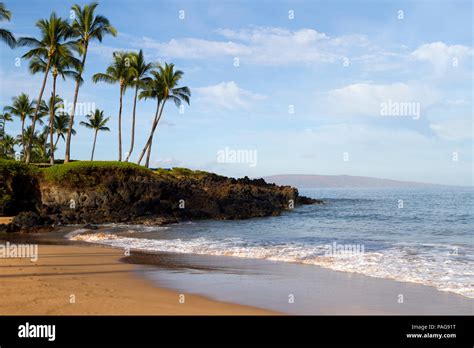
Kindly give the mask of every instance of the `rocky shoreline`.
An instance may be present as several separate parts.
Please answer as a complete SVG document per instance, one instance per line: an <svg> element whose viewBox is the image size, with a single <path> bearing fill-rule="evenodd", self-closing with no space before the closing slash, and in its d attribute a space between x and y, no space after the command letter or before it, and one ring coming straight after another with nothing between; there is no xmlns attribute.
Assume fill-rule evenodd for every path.
<svg viewBox="0 0 474 348"><path fill-rule="evenodd" d="M3 179L7 191L12 198L5 210L16 216L9 225L0 225L0 230L11 232L20 231L43 231L59 225L75 224L128 223L138 224L160 225L182 221L209 219L242 219L278 215L283 211L290 210L300 204L308 204L323 203L318 200L300 196L296 188L266 183L263 179L234 179L210 173L179 168L167 171L161 170L156 172L133 165L121 166L105 165L107 166L76 166L60 173L37 172L33 173L18 172L14 175L3 173Z"/></svg>

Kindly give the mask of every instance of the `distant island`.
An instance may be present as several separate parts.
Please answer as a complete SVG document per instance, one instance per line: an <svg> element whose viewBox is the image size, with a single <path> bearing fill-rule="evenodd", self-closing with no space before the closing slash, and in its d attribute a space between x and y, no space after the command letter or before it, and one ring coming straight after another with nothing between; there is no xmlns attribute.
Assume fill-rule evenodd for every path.
<svg viewBox="0 0 474 348"><path fill-rule="evenodd" d="M299 174L284 174L264 177L265 182L274 183L278 185L288 185L296 187L300 189L311 188L362 188L403 187L442 187L446 185L393 180L369 177L345 175L321 175Z"/></svg>

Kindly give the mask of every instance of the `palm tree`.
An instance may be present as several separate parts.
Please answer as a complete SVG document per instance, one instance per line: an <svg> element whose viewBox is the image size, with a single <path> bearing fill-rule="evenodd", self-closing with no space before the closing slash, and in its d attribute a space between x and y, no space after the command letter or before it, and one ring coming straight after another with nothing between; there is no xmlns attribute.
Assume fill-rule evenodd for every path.
<svg viewBox="0 0 474 348"><path fill-rule="evenodd" d="M91 156L91 161L93 161L94 154L95 150L96 142L97 135L99 131L111 131L106 125L110 118L111 117L104 118L104 111L102 110L96 109L94 113L92 113L87 116L88 122L81 121L80 124L90 129L94 129L94 138Z"/></svg>
<svg viewBox="0 0 474 348"><path fill-rule="evenodd" d="M43 81L39 94L38 101L32 122L32 134L34 134L35 126L39 111L39 110L51 65L52 61L56 55L62 56L66 56L69 49L68 45L62 43L70 34L70 29L68 23L53 12L49 19L41 19L35 24L41 33L41 38L40 40L33 38L21 38L17 41L19 46L29 46L34 47L23 56L23 58L31 59L35 57L44 57L46 60L46 64ZM25 162L29 164L31 157L31 150L33 139L33 137L30 137L26 149Z"/></svg>
<svg viewBox="0 0 474 348"><path fill-rule="evenodd" d="M10 135L6 134L5 134L1 140L0 143L0 147L2 151L1 155L3 155L9 157L14 157L15 153L14 145L15 146L17 142L15 138Z"/></svg>
<svg viewBox="0 0 474 348"><path fill-rule="evenodd" d="M6 106L3 111L7 111L15 116L20 117L21 123L21 138L20 136L22 146L25 153L26 151L26 143L23 142L25 139L24 135L25 131L25 121L27 117L31 117L35 111L36 107L35 108L36 101L30 101L28 94L23 93L18 96L12 98L13 102L11 106Z"/></svg>
<svg viewBox="0 0 474 348"><path fill-rule="evenodd" d="M140 98L150 98L157 99L157 108L151 131L145 147L144 147L137 163L140 164L146 151L148 150L147 158L145 163L145 167L149 167L149 162L153 138L154 133L159 122L165 105L168 100L173 100L175 104L178 108L184 100L189 106L189 100L191 93L188 87L178 87L179 81L182 77L184 73L179 70L174 71L174 64L165 63L165 66L158 66L158 71L152 71L153 80L145 86L144 90L140 94Z"/></svg>
<svg viewBox="0 0 474 348"><path fill-rule="evenodd" d="M78 38L77 43L82 57L81 68L79 72L79 77L81 77L84 70L89 42L95 40L102 41L103 36L110 34L115 37L117 33L116 29L110 25L109 21L106 17L99 15L95 15L94 12L99 3L93 2L92 4L86 5L82 8L76 4L71 8L76 16L71 26L73 35ZM77 80L74 95L73 106L71 111L69 128L67 136L64 162L66 163L70 161L70 146L76 106L80 84L79 80Z"/></svg>
<svg viewBox="0 0 474 348"><path fill-rule="evenodd" d="M134 68L131 70L132 76L132 83L135 87L135 91L133 108L132 117L132 129L130 150L129 150L124 162L128 162L132 153L134 148L135 128L136 109L137 99L139 89L145 86L148 81L152 80L146 75L155 65L151 63L146 63L144 57L143 52L140 48L139 54L133 53L131 55L131 66Z"/></svg>
<svg viewBox="0 0 474 348"><path fill-rule="evenodd" d="M50 106L52 101L52 96L56 96L56 81L59 74L64 80L68 77L72 77L81 83L82 79L77 71L81 69L81 62L72 55L67 43L65 49L57 50L51 59L51 64L50 69L53 79L52 92L50 100ZM30 71L34 74L38 72L46 72L47 62L42 58L38 56L37 57L33 57L30 63ZM56 108L49 107L49 119L50 141L50 148L53 148L53 138L54 132L53 127ZM54 165L54 151L50 151L50 163Z"/></svg>
<svg viewBox="0 0 474 348"><path fill-rule="evenodd" d="M6 112L2 113L4 114L0 114L0 135L5 133L6 126L6 122L13 121L12 116L10 113Z"/></svg>
<svg viewBox="0 0 474 348"><path fill-rule="evenodd" d="M54 125L54 120L58 113L58 110L64 109L63 99L57 95L53 96L52 94L47 103L43 103L42 109L44 114L49 115L50 119L47 126L45 128L49 135L49 148L51 149L50 154L50 164L54 164L54 150L55 148L53 140L53 136L55 132ZM53 121L50 121L52 117ZM52 163L51 161L52 158Z"/></svg>
<svg viewBox="0 0 474 348"><path fill-rule="evenodd" d="M6 122L8 121L12 121L12 115L7 112L2 113L4 114L0 114L0 155L2 156L7 155L8 157L8 151L7 146L12 146L13 149L13 145L12 145L8 143L8 137L12 138L7 134L5 132L6 126Z"/></svg>
<svg viewBox="0 0 474 348"><path fill-rule="evenodd" d="M5 29L0 28L0 39L6 43L12 48L14 48L16 44L16 40L11 32ZM3 2L0 2L0 21L6 20L9 21L11 20L11 12L7 10Z"/></svg>
<svg viewBox="0 0 474 348"><path fill-rule="evenodd" d="M55 132L57 136L56 140L54 144L54 148L56 148L58 142L61 137L64 141L69 127L70 117L67 113L63 112L58 115L55 115L54 123L53 127ZM72 134L75 135L76 133L75 129L72 129Z"/></svg>
<svg viewBox="0 0 474 348"><path fill-rule="evenodd" d="M48 152L48 140L49 130L47 126L45 126L41 132L33 137L33 148L34 156L37 161L42 162L46 161L49 156L50 158L50 152L54 150L55 149L51 149L50 148Z"/></svg>
<svg viewBox="0 0 474 348"><path fill-rule="evenodd" d="M93 76L93 83L104 82L112 84L118 83L120 91L118 121L118 146L119 152L118 161L122 161L122 141L121 128L122 106L123 95L131 83L132 81L132 76L136 73L132 72L135 69L130 65L131 57L128 52L113 52L113 61L107 68L105 73L98 73Z"/></svg>
<svg viewBox="0 0 474 348"><path fill-rule="evenodd" d="M32 126L28 126L25 130L23 140L21 139L21 135L17 135L17 142L21 142L26 143L31 139L32 145L31 153L31 157L34 161L38 161L42 162L47 159L48 155L47 142L48 131L46 126L40 134L38 131L33 132Z"/></svg>

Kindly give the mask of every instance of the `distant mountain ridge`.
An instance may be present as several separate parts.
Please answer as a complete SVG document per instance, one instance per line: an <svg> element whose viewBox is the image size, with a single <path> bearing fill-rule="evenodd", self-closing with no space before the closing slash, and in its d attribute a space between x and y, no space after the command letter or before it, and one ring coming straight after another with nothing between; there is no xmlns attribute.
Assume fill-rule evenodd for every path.
<svg viewBox="0 0 474 348"><path fill-rule="evenodd" d="M344 175L316 175L294 174L283 174L263 177L265 181L279 185L288 185L296 187L300 189L309 188L354 188L358 187L362 188L393 187L441 187L445 185L394 180L369 177Z"/></svg>

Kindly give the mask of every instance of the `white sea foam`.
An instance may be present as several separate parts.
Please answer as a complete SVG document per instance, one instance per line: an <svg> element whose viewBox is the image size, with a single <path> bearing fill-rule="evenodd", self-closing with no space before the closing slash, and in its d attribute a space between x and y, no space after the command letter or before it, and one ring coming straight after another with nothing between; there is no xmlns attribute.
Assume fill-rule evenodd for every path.
<svg viewBox="0 0 474 348"><path fill-rule="evenodd" d="M126 237L104 232L88 234L79 233L69 234L69 239L109 245L114 247L157 252L168 252L261 259L309 264L315 265L339 271L357 273L380 278L385 278L433 286L442 291L447 291L474 298L474 271L465 258L450 255L450 250L456 247L436 244L414 244L400 243L378 252L369 251L349 257L326 256L327 245L313 245L294 243L266 245L249 244L238 238L228 238L220 240L211 240L203 237L190 239L170 239L164 240Z"/></svg>

